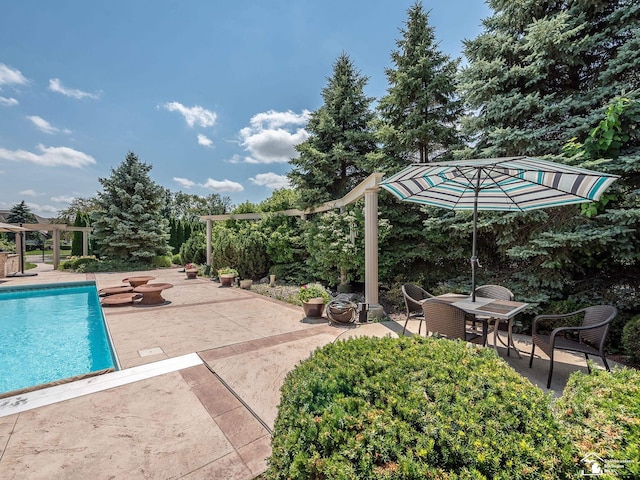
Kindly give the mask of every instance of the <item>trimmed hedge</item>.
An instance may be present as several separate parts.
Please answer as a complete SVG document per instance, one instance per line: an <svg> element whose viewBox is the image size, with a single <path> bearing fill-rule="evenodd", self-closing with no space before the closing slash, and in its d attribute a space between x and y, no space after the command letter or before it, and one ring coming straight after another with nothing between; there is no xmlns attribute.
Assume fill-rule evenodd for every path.
<svg viewBox="0 0 640 480"><path fill-rule="evenodd" d="M487 479L551 479L574 478L577 466L573 447L552 412L550 398L512 369L490 349L469 346L463 342L413 336L399 339L360 338L328 345L320 349L286 376L272 440L272 453L265 477L271 479L403 479L410 478Z"/></svg>
<svg viewBox="0 0 640 480"><path fill-rule="evenodd" d="M598 476L599 479L640 479L640 371L631 369L615 369L610 373L600 369L592 368L592 373L588 375L581 372L574 372L570 377L561 397L554 406L559 420L566 430L566 435L573 440L578 451L577 458L582 459L591 453L605 460L619 461L622 468L616 468L614 473Z"/></svg>

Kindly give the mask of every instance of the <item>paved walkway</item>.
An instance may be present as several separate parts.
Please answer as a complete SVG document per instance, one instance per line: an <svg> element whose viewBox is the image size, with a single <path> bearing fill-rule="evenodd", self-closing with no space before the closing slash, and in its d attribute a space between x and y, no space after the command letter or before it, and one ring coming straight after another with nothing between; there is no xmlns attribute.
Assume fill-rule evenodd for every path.
<svg viewBox="0 0 640 480"><path fill-rule="evenodd" d="M400 324L389 322L352 327L327 325L326 321L310 321L303 316L302 309L236 288L223 288L208 279L189 280L177 268L135 273L156 276L155 282L171 283L175 287L162 292L169 304L156 307L129 306L105 308L104 313L121 367L121 371L0 400L0 477L7 479L91 478L96 479L211 479L250 480L264 472L270 449L270 434L276 417L280 388L286 374L317 348L336 340L363 335L395 335L403 330ZM32 283L54 283L95 279L98 288L119 285L128 274L80 274L54 271L41 265L38 276L0 280L0 287ZM528 369L528 354L521 359L506 356L506 349L500 349L501 355L517 370L544 389L548 365L546 358L535 358L534 369ZM561 392L570 371L585 368L582 359L568 355L560 358L554 372L553 393ZM524 338L518 338L518 345L526 352L531 351ZM417 322L408 329L417 330Z"/></svg>

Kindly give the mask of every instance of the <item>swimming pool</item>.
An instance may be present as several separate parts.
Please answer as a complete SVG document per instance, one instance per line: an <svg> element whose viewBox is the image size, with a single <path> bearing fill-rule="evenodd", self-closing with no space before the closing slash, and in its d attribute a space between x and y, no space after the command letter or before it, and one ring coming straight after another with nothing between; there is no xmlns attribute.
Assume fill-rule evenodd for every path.
<svg viewBox="0 0 640 480"><path fill-rule="evenodd" d="M110 343L96 288L94 282L74 282L74 283L0 288L0 393L31 387L106 369L117 369L117 362Z"/></svg>

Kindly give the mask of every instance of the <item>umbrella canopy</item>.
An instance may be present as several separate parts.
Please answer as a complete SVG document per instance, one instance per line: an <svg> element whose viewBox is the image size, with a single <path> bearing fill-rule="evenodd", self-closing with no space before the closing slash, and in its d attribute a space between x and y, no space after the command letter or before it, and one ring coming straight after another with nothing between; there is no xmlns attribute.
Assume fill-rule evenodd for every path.
<svg viewBox="0 0 640 480"><path fill-rule="evenodd" d="M380 183L382 187L402 200L455 210L473 210L472 279L472 300L475 301L475 287L477 215L478 210L509 211L525 211L563 205L597 201L601 195L618 177L598 172L565 165L535 158L521 156L511 157L416 164L410 166Z"/></svg>
<svg viewBox="0 0 640 480"><path fill-rule="evenodd" d="M15 224L11 224L0 222L0 232L13 232L15 233L23 231L23 232L28 230L27 229Z"/></svg>

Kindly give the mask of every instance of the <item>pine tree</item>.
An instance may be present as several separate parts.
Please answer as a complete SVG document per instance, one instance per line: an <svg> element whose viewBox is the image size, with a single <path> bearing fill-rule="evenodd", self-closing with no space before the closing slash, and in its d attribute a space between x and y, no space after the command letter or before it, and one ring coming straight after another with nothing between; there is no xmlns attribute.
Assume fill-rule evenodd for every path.
<svg viewBox="0 0 640 480"><path fill-rule="evenodd" d="M24 223L38 223L36 216L32 213L30 209L26 204L23 199L19 204L14 205L10 210L7 216L7 223L17 224Z"/></svg>
<svg viewBox="0 0 640 480"><path fill-rule="evenodd" d="M96 204L99 210L92 212L93 234L98 244L100 254L110 259L150 263L154 257L168 254L168 221L162 214L164 206L164 189L150 179L149 172L152 167L140 161L133 152L129 152L117 169L112 169L111 177L99 179L104 191L97 193Z"/></svg>
<svg viewBox="0 0 640 480"><path fill-rule="evenodd" d="M456 78L459 60L453 60L438 49L434 28L429 25L428 12L424 11L421 3L417 2L407 10L408 18L401 39L397 41L398 50L392 52L391 59L395 67L386 69L389 86L386 96L381 98L378 107L382 120L378 130L379 139L384 143L386 156L396 170L410 162L417 161L422 163L450 157L451 150L460 146L457 124L463 112L461 100L456 97Z"/></svg>
<svg viewBox="0 0 640 480"><path fill-rule="evenodd" d="M322 93L324 104L312 114L306 128L311 135L307 140L296 146L300 156L289 161L293 168L288 175L292 186L300 191L300 202L303 207L311 207L330 200L341 198L366 177L366 156L377 148L371 126L374 115L370 108L372 98L366 97L363 90L368 80L357 71L349 57L343 52L333 65L333 73Z"/></svg>
<svg viewBox="0 0 640 480"><path fill-rule="evenodd" d="M6 219L7 223L17 224L32 223L38 223L36 216L32 213L30 209L26 204L24 200L23 200L11 208ZM24 240L35 238L37 234L33 232L25 232ZM10 241L15 239L15 233L8 233L7 237Z"/></svg>
<svg viewBox="0 0 640 480"><path fill-rule="evenodd" d="M519 155L539 155L557 153L565 142L574 137L585 138L594 124L598 123L605 105L616 96L640 88L640 76L637 69L640 64L640 3L635 0L578 0L541 2L537 0L488 0L494 14L483 21L486 30L473 40L465 41L465 54L470 64L461 74L461 89L472 114L465 123L467 132L475 137L476 142L469 155L483 157Z"/></svg>

